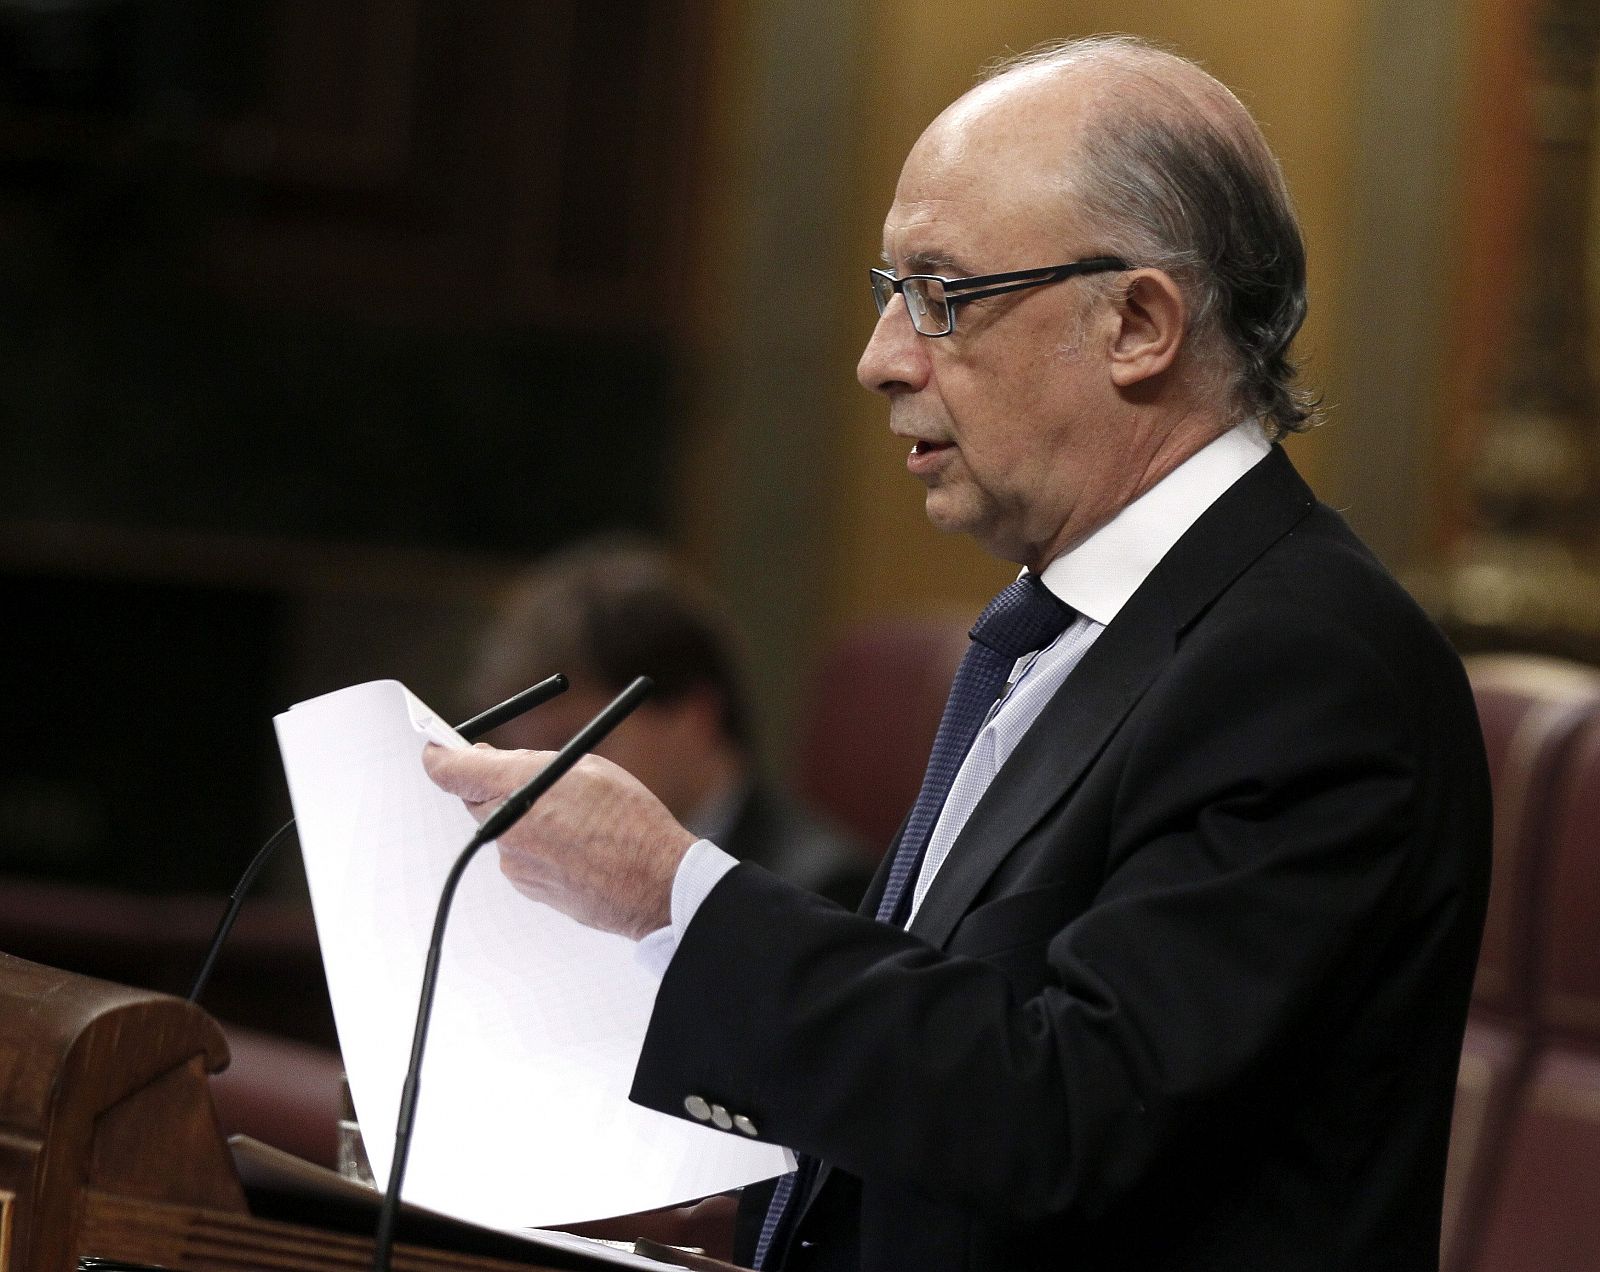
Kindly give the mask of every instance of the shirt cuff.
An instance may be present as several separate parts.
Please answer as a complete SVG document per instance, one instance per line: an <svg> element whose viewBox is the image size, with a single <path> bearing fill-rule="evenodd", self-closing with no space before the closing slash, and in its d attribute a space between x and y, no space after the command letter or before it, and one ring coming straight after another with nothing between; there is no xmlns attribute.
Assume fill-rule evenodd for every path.
<svg viewBox="0 0 1600 1272"><path fill-rule="evenodd" d="M671 895L671 924L645 936L636 944L635 958L639 965L659 979L664 975L683 935L702 903L722 877L739 862L707 839L699 839L688 848L674 876Z"/></svg>

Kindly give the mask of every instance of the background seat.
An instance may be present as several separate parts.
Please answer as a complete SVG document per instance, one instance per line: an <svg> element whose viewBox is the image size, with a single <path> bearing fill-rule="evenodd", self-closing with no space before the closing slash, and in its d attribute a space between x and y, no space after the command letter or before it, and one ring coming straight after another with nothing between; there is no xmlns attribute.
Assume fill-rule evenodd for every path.
<svg viewBox="0 0 1600 1272"><path fill-rule="evenodd" d="M886 618L850 629L820 661L801 723L795 785L801 797L860 838L876 858L881 857L914 802L955 670L967 647L970 616Z"/></svg>
<svg viewBox="0 0 1600 1272"><path fill-rule="evenodd" d="M1591 1272L1600 1265L1600 717L1591 717L1575 738L1553 792L1548 866L1535 898L1532 1039L1535 1053L1528 1076L1515 1096L1503 1150L1503 1171L1486 1209L1479 1272Z"/></svg>
<svg viewBox="0 0 1600 1272"><path fill-rule="evenodd" d="M1499 654L1466 659L1488 755L1494 803L1494 873L1473 999L1475 1009L1522 1025L1528 1019L1538 946L1536 914L1546 872L1555 789L1577 733L1600 706L1600 671L1542 655Z"/></svg>
<svg viewBox="0 0 1600 1272"><path fill-rule="evenodd" d="M1539 1033L1535 1019L1542 933L1550 921L1544 912L1553 857L1552 840L1558 817L1554 801L1569 778L1579 738L1600 712L1600 671L1549 657L1497 653L1467 658L1490 768L1494 804L1493 881L1458 1082L1441 1233L1441 1263L1446 1272L1471 1272L1479 1267L1488 1224L1505 1183L1509 1150L1528 1084Z"/></svg>
<svg viewBox="0 0 1600 1272"><path fill-rule="evenodd" d="M1545 659L1497 658L1470 663L1494 776L1496 875L1457 1102L1452 1163L1459 1159L1454 1227L1446 1227L1446 1267L1467 1272L1590 1272L1600 1265L1600 708L1598 672Z"/></svg>
<svg viewBox="0 0 1600 1272"><path fill-rule="evenodd" d="M225 1134L242 1133L333 1170L337 1167L339 1121L343 1111L343 1065L336 1051L221 1022L231 1055L230 1066L212 1079L211 1092L219 1123Z"/></svg>

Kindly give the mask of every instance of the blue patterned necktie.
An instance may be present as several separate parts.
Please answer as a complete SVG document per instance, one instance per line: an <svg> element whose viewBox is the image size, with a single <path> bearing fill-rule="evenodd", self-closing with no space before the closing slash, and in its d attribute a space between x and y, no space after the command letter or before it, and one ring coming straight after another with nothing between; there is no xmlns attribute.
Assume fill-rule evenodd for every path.
<svg viewBox="0 0 1600 1272"><path fill-rule="evenodd" d="M904 827L877 912L879 921L901 923L903 906L945 802L965 756L1000 695L1018 658L1051 644L1073 619L1073 611L1047 589L1035 573L1027 572L993 599L970 631L971 643L958 669L937 732L920 792Z"/></svg>
<svg viewBox="0 0 1600 1272"><path fill-rule="evenodd" d="M1047 646L1065 630L1075 616L1072 609L1052 594L1030 570L994 598L970 631L971 643L958 669L936 735L921 789L901 835L877 912L880 922L903 923L902 911L928 843L962 762L1007 682L1018 658ZM762 1270L787 1215L792 1197L804 1197L816 1175L818 1159L802 1154L797 1169L779 1179L762 1226L753 1265Z"/></svg>

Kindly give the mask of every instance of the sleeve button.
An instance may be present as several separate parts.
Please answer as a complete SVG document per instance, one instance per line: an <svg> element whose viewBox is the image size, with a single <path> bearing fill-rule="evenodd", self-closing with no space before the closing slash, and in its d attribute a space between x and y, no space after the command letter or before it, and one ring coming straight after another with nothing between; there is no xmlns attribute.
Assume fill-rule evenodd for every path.
<svg viewBox="0 0 1600 1272"><path fill-rule="evenodd" d="M755 1137L759 1134L757 1127L750 1118L742 1114L733 1116L733 1124L736 1129L746 1136Z"/></svg>
<svg viewBox="0 0 1600 1272"><path fill-rule="evenodd" d="M711 1123L719 1129L726 1131L732 1129L734 1123L732 1118L724 1106L717 1104L712 1104L710 1112Z"/></svg>
<svg viewBox="0 0 1600 1272"><path fill-rule="evenodd" d="M704 1098L698 1095L690 1095L684 1099L684 1106L689 1115L702 1123L712 1118L712 1108Z"/></svg>

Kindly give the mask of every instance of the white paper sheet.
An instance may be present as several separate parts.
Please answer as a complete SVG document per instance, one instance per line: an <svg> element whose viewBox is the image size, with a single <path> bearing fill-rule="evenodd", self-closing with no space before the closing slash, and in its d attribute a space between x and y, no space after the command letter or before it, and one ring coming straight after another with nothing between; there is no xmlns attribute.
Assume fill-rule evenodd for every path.
<svg viewBox="0 0 1600 1272"><path fill-rule="evenodd" d="M592 931L515 891L500 874L493 844L482 849L461 880L447 929L405 1184L404 1199L487 1226L510 1228L552 1225L649 1209L728 1189L791 1169L788 1152L641 1108L626 1099L656 987L634 960L632 941ZM380 1187L388 1177L401 1086L410 1047L427 944L444 878L477 826L460 802L428 782L419 758L427 741L466 745L399 682L378 680L300 703L276 719L343 1056L368 1153Z"/></svg>

